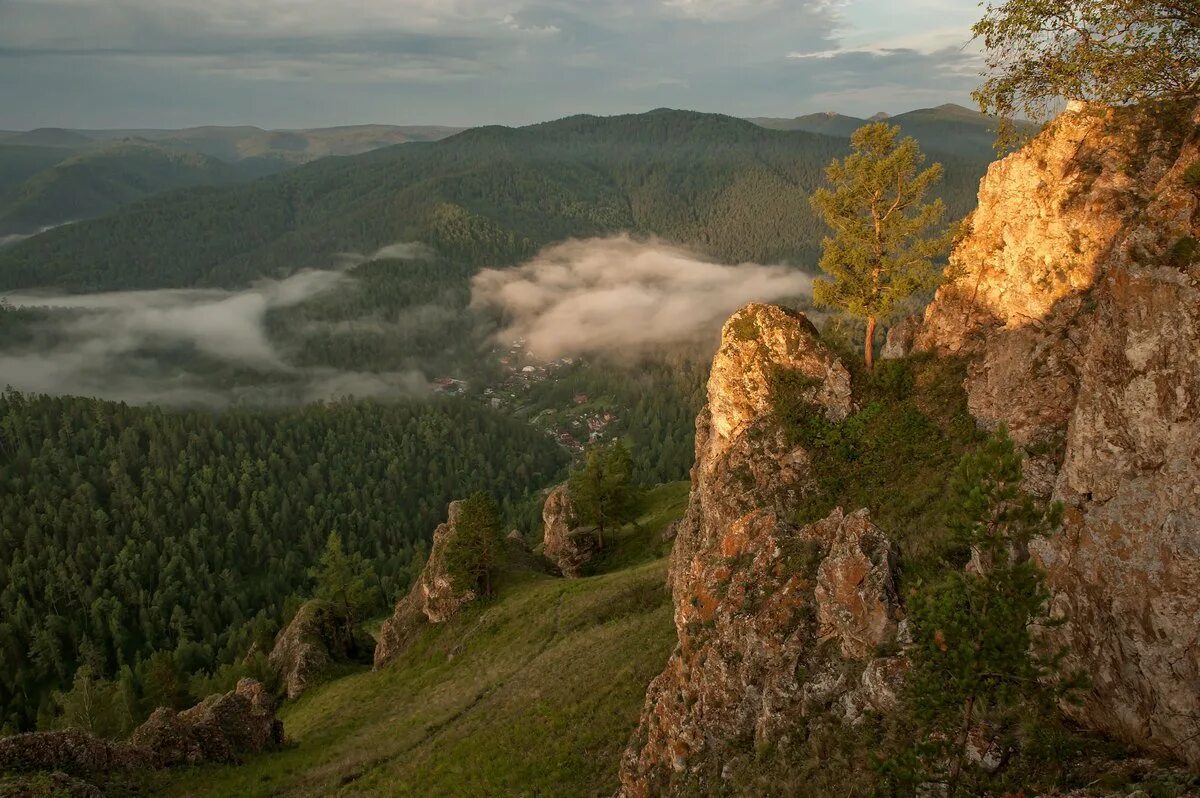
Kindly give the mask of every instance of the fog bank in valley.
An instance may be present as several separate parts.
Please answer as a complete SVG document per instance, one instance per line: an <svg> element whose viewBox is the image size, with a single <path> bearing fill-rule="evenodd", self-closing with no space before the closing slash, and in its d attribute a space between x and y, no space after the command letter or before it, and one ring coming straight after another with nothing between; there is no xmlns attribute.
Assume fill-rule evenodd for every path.
<svg viewBox="0 0 1200 798"><path fill-rule="evenodd" d="M506 340L525 338L531 351L542 357L596 354L630 358L674 347L715 348L721 325L737 308L751 301L782 301L811 295L811 277L791 267L755 264L725 265L712 262L688 250L658 241L621 236L571 241L551 246L527 263L511 269L483 270L472 281L472 305L499 312L504 324L497 337Z"/></svg>

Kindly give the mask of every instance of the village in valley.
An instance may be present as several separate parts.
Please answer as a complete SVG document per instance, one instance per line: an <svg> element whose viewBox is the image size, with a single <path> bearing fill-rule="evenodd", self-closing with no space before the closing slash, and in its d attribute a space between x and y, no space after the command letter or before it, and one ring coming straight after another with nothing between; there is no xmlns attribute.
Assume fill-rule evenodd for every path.
<svg viewBox="0 0 1200 798"><path fill-rule="evenodd" d="M608 440L618 435L620 408L607 398L591 396L580 390L573 390L564 377L585 365L579 358L567 357L545 360L529 350L525 339L516 339L506 349L498 347L491 353L499 367L498 375L480 390L473 390L470 381L450 376L437 377L431 384L434 393L449 396L475 397L492 408L526 420L575 454L582 453L589 444Z"/></svg>

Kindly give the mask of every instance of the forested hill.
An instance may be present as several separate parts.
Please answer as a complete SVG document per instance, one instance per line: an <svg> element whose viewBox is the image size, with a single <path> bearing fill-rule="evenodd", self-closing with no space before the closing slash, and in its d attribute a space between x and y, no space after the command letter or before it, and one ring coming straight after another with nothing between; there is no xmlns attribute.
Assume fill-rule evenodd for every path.
<svg viewBox="0 0 1200 798"><path fill-rule="evenodd" d="M59 148L0 144L0 236L32 233L45 227L103 215L129 203L163 191L194 186L229 184L248 180L281 170L286 164L259 160L228 163L204 154L169 148L146 141L128 140L72 151Z"/></svg>
<svg viewBox="0 0 1200 798"><path fill-rule="evenodd" d="M308 575L332 531L340 534L347 548L370 559L379 578L381 610L405 587L429 532L444 518L447 502L476 490L489 491L509 514L535 490L560 477L568 459L565 452L533 427L465 401L345 402L280 411L234 409L218 414L173 411L79 398L30 397L0 392L0 624L0 730L24 729L51 710L51 691L66 686L78 665L88 664L97 675L122 678L133 691L146 690L146 664L156 652L168 652L183 677L240 661L253 641L267 642L288 612L287 603L308 590Z"/></svg>
<svg viewBox="0 0 1200 798"><path fill-rule="evenodd" d="M435 143L409 143L346 158L329 158L245 185L185 190L151 198L103 218L53 230L0 251L0 290L46 286L76 291L205 285L239 286L258 277L327 265L338 252L369 252L399 241L419 241L463 265L503 265L519 262L550 241L628 230L698 247L723 260L815 264L824 230L809 208L808 195L823 179L825 165L848 148L844 140L800 132L770 130L727 116L658 109L644 114L610 117L579 116L523 128L479 127ZM929 153L948 167L942 193L955 217L968 211L987 162Z"/></svg>

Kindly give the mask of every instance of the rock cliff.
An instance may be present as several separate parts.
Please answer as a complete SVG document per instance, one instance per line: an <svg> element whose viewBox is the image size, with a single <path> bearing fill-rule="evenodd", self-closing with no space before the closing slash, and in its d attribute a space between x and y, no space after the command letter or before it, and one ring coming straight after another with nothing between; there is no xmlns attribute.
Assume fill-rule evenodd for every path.
<svg viewBox="0 0 1200 798"><path fill-rule="evenodd" d="M1067 510L1063 529L1034 552L1048 570L1054 605L1069 621L1053 635L1070 650L1070 662L1092 676L1086 703L1067 710L1085 725L1200 767L1200 246L1200 140L1200 110L1173 108L1150 110L1077 108L1063 115L1025 149L993 165L983 181L969 231L951 256L951 277L927 309L917 347L971 357L966 387L971 413L986 426L1005 424L1027 451L1027 483L1031 491L1063 501Z"/></svg>
<svg viewBox="0 0 1200 798"><path fill-rule="evenodd" d="M650 685L638 731L623 756L620 778L622 796L645 796L696 788L705 795L763 743L782 749L805 736L805 725L832 717L835 723L852 722L869 708L885 709L893 698L892 688L905 666L901 658L876 655L897 639L902 615L893 583L891 546L863 509L847 515L837 508L827 518L802 527L788 522L786 508L810 486L809 460L803 449L793 447L775 415L775 386L783 380L796 395L832 419L842 419L852 410L849 372L819 340L806 318L775 306L751 305L736 313L725 326L708 385L708 400L697 421L696 455L689 508L678 528L670 569L679 644L663 672Z"/></svg>
<svg viewBox="0 0 1200 798"><path fill-rule="evenodd" d="M311 600L302 605L292 620L278 635L269 656L269 663L279 673L289 699L296 698L318 681L337 663L353 663L371 659L375 641L368 635L355 629L347 628L345 612L327 601Z"/></svg>
<svg viewBox="0 0 1200 798"><path fill-rule="evenodd" d="M446 560L446 548L455 534L460 502L456 501L449 504L447 521L436 528L427 562L409 593L397 603L392 617L383 624L374 654L374 667L379 668L406 650L424 623L444 623L456 615L461 608L476 598L474 586L462 587L456 585L448 572Z"/></svg>
<svg viewBox="0 0 1200 798"><path fill-rule="evenodd" d="M548 495L543 506L544 537L543 553L565 577L576 578L582 575L584 569L598 551L594 528L580 528L567 485L555 486Z"/></svg>

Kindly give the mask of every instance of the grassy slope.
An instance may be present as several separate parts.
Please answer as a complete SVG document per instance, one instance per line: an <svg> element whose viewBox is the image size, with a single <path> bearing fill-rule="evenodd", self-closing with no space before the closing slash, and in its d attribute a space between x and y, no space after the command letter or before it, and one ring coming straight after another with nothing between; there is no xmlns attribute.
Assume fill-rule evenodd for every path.
<svg viewBox="0 0 1200 798"><path fill-rule="evenodd" d="M615 790L618 758L640 715L646 685L661 669L675 643L660 531L683 512L688 484L674 483L652 490L638 528L630 526L614 537L604 574L570 581L532 574L511 575L496 599L478 604L447 625L429 628L414 648L392 666L380 672L358 671L315 689L281 711L292 745L284 751L253 757L241 767L206 767L181 772L163 789L166 794L188 796L241 796L412 795L416 796L609 795Z"/></svg>

